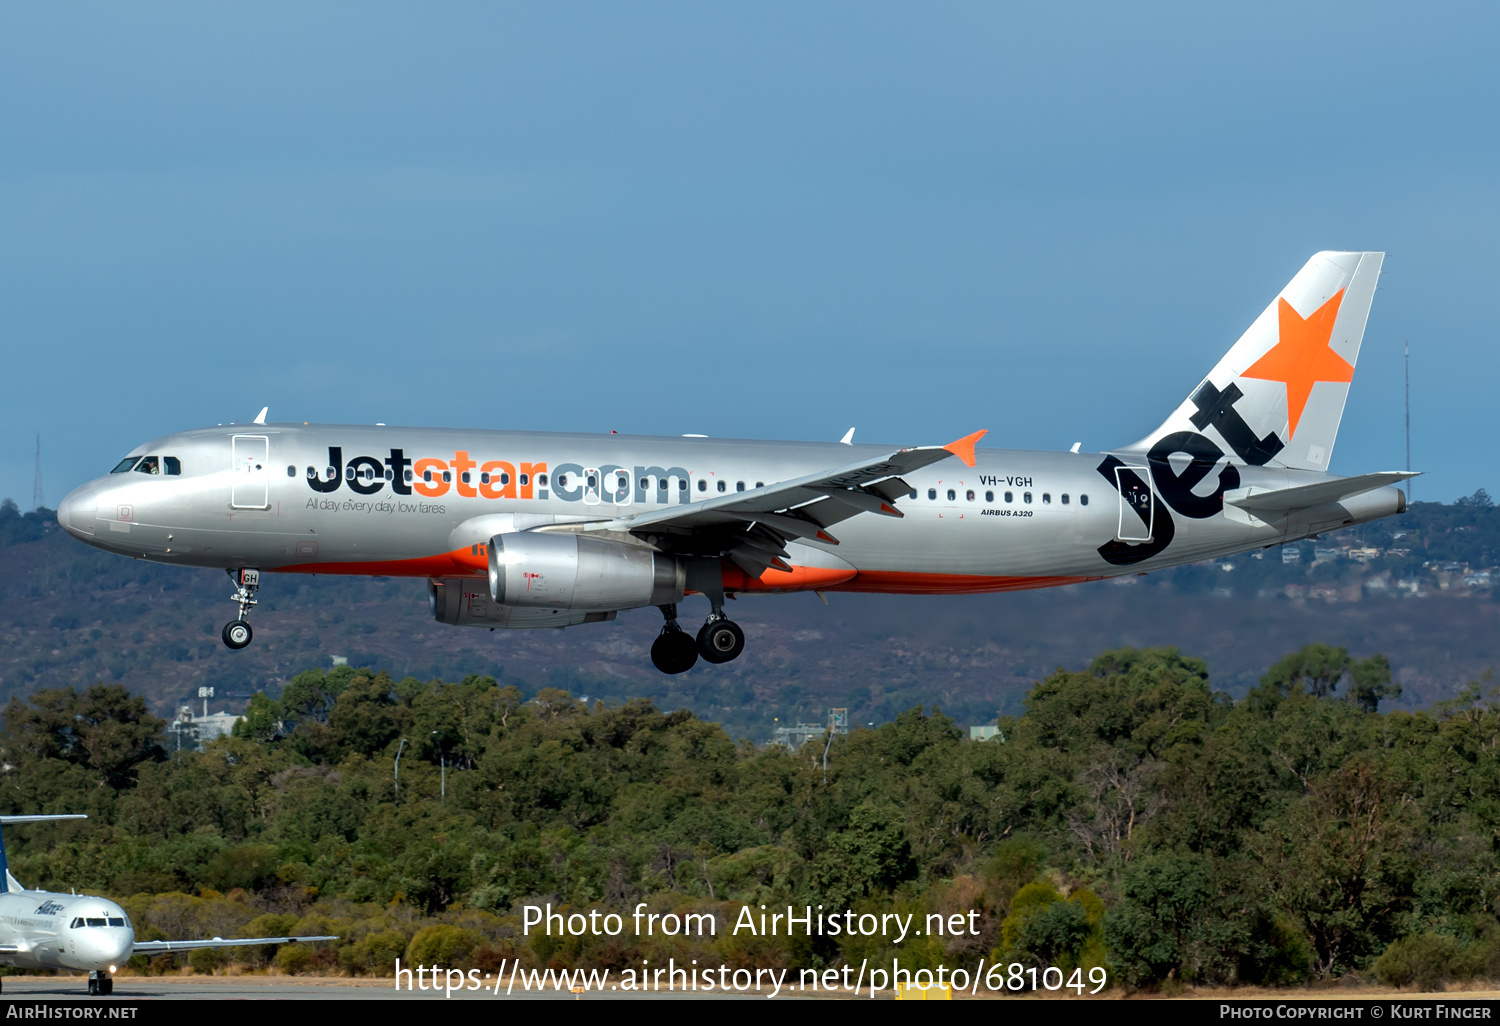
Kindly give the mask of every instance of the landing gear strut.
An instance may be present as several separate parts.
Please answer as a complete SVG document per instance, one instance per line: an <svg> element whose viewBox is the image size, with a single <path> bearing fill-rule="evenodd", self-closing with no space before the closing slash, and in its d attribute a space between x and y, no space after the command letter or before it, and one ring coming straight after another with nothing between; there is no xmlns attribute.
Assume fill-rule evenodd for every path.
<svg viewBox="0 0 1500 1026"><path fill-rule="evenodd" d="M725 595L722 580L722 569L718 561L694 561L689 568L689 586L699 591L709 599L711 608L710 615L697 634L695 646L706 661L717 664L728 662L738 657L744 649L745 637L740 627L729 619L724 611Z"/></svg>
<svg viewBox="0 0 1500 1026"><path fill-rule="evenodd" d="M107 972L96 970L89 973L88 982L88 994L92 996L96 995L105 996L112 994L113 977Z"/></svg>
<svg viewBox="0 0 1500 1026"><path fill-rule="evenodd" d="M677 608L675 603L658 607L664 616L665 623L660 634L652 645L651 656L654 665L665 674L679 674L693 667L698 659L699 648L692 637L682 630L677 620Z"/></svg>
<svg viewBox="0 0 1500 1026"><path fill-rule="evenodd" d="M227 571L236 587L235 593L231 596L231 600L237 603L239 608L238 618L225 625L222 632L222 640L228 648L236 650L249 646L253 637L252 629L247 619L250 609L258 603L254 596L259 586L259 569L244 568L239 570L231 569Z"/></svg>

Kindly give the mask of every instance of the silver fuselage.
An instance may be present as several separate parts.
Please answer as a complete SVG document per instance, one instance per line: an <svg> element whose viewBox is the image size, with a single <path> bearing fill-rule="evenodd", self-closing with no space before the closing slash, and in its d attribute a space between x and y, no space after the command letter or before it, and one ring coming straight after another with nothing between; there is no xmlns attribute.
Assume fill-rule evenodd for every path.
<svg viewBox="0 0 1500 1026"><path fill-rule="evenodd" d="M119 905L101 897L13 889L0 894L0 964L37 969L64 969L113 972L131 957L135 939L132 925Z"/></svg>
<svg viewBox="0 0 1500 1026"><path fill-rule="evenodd" d="M482 546L496 533L613 518L798 477L889 451L887 447L816 443L391 427L274 424L207 428L172 435L136 448L131 455L173 457L181 473L115 472L82 485L61 503L58 520L70 533L101 549L164 563L270 571L444 577L485 576ZM1151 487L1149 529L1121 506L1123 489L1107 455L978 449L973 468L952 458L905 476L912 493L896 502L904 518L862 515L836 525L837 545L805 540L790 545L791 563L809 572L781 586L900 593L967 593L1041 587L1157 569L1269 546L1395 513L1404 507L1400 490L1387 487L1270 522L1226 516L1221 502L1208 514L1199 500L1187 516L1163 499L1159 470ZM1329 479L1313 472L1240 466L1234 469L1240 487L1275 490ZM725 576L728 590L759 590L761 582ZM1115 459L1152 477L1139 454L1121 453ZM1212 497L1215 473L1207 473L1198 492Z"/></svg>

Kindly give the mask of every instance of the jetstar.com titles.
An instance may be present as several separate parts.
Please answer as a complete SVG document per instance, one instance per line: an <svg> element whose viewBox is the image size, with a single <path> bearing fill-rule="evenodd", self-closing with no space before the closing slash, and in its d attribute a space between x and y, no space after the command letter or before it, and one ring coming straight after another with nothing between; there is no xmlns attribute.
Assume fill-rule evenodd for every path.
<svg viewBox="0 0 1500 1026"><path fill-rule="evenodd" d="M357 495L373 495L387 489L396 496L419 495L430 499L451 495L464 498L581 501L587 504L671 503L689 501L689 472L681 467L603 465L589 468L577 463L561 463L549 468L548 462L482 458L466 450L456 450L451 458L411 457L401 448L391 448L386 456L356 455L346 459L341 446L329 446L326 467L307 466L305 476L308 487L316 493L332 493L346 487Z"/></svg>

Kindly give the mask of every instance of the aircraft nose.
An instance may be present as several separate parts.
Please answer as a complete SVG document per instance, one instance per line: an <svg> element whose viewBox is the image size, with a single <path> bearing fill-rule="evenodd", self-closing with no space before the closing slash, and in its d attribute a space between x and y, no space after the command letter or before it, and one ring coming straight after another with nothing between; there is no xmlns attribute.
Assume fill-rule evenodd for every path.
<svg viewBox="0 0 1500 1026"><path fill-rule="evenodd" d="M60 525L73 536L86 540L94 536L97 507L97 494L93 484L85 484L68 494L59 505L57 512L57 518Z"/></svg>

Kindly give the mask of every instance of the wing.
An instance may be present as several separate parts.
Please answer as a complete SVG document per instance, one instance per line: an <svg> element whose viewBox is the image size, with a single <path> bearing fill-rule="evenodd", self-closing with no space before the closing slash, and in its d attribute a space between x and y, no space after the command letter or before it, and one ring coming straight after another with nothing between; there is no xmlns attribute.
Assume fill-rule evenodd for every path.
<svg viewBox="0 0 1500 1026"><path fill-rule="evenodd" d="M231 939L217 938L200 940L136 942L133 947L133 954L151 954L207 948L221 948L290 943L301 941L328 941L340 939L336 936L308 936L304 937L274 937Z"/></svg>
<svg viewBox="0 0 1500 1026"><path fill-rule="evenodd" d="M696 502L653 510L593 525L594 529L659 535L682 551L727 557L755 578L770 567L788 570L786 542L803 538L837 546L838 542L825 528L862 513L902 518L893 502L912 490L901 476L955 455L973 467L975 445L986 432L982 430L948 445L901 449L884 456L757 488Z"/></svg>

